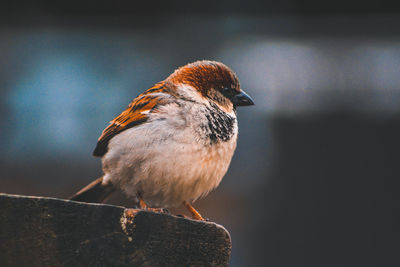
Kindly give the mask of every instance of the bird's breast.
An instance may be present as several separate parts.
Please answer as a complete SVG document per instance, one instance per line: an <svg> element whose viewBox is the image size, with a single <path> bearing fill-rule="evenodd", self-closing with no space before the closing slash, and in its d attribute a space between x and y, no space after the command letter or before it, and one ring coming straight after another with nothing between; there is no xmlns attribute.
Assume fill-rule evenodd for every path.
<svg viewBox="0 0 400 267"><path fill-rule="evenodd" d="M179 205L183 200L190 201L203 196L216 187L220 183L228 168L236 146L237 134L237 123L235 117L210 109L191 107L187 109L177 109L171 106L171 110L161 110L147 122L142 125L126 130L111 139L109 152L103 157L103 169L105 173L105 179L120 185L121 189L129 195L135 195L138 191L142 192L144 199L154 206L169 207Z"/></svg>

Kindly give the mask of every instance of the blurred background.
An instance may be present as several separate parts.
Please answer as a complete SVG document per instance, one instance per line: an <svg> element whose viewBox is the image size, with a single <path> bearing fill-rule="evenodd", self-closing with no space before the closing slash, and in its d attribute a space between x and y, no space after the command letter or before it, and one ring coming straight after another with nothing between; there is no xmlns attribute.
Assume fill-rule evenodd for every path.
<svg viewBox="0 0 400 267"><path fill-rule="evenodd" d="M329 2L312 0L256 1L200 1L182 4L178 1L139 3L131 1L105 1L74 0L54 2L38 1L16 1L0 9L0 192L66 198L94 179L102 175L100 160L91 156L97 139L110 120L120 113L138 94L169 75L177 67L199 59L219 60L230 66L239 76L242 86L255 100L257 106L238 109L240 131L237 150L229 170L219 188L195 205L203 215L227 228L231 233L233 244L231 266L399 266L400 232L399 188L400 168L400 12L391 3L358 1L351 4L343 0ZM109 203L132 206L132 202L116 195Z"/></svg>

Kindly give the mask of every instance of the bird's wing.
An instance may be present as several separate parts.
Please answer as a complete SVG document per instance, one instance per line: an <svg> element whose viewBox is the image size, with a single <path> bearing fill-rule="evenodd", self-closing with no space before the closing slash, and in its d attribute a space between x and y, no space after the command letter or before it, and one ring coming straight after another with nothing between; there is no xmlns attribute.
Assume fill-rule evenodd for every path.
<svg viewBox="0 0 400 267"><path fill-rule="evenodd" d="M148 119L149 113L155 112L157 107L172 102L171 93L165 83L161 82L146 91L133 100L125 110L118 116L110 122L109 126L105 128L98 140L95 150L93 151L93 155L99 157L103 156L108 151L108 144L112 137L125 130L139 125L145 123Z"/></svg>

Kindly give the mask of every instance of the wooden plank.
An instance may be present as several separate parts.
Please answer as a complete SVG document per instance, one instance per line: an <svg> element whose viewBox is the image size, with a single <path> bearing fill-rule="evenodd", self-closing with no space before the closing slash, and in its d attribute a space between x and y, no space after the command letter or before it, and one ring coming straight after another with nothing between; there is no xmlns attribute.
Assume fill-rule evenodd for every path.
<svg viewBox="0 0 400 267"><path fill-rule="evenodd" d="M0 194L0 266L228 266L231 249L231 243L229 234L222 226L209 222L201 222L170 215L129 209L121 207L101 204L90 204L58 199Z"/></svg>

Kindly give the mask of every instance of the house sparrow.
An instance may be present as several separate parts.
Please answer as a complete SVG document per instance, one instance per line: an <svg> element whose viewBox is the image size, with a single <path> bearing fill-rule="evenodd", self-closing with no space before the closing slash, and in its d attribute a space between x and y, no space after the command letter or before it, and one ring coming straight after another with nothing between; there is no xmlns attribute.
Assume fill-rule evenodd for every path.
<svg viewBox="0 0 400 267"><path fill-rule="evenodd" d="M203 60L195 62L179 68L166 79L156 84L133 100L124 112L111 121L98 140L93 155L102 159L104 175L87 186L74 195L71 200L86 202L101 202L118 187L130 197L138 197L141 208L154 207L174 207L184 203L195 219L203 220L200 214L192 207L190 203L205 195L218 186L228 168L236 146L238 130L236 107L254 105L253 101L240 87L239 81L235 73L225 65L219 62Z"/></svg>

